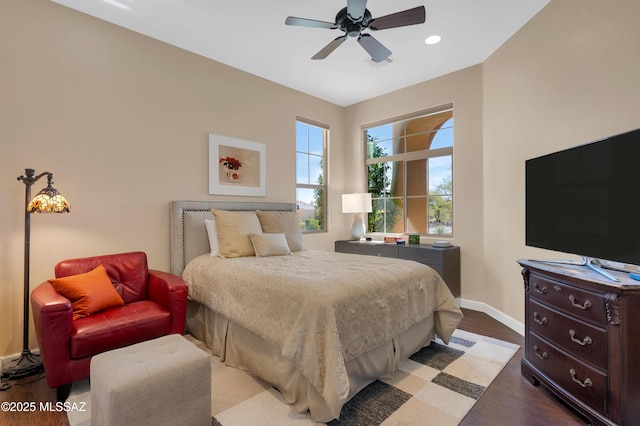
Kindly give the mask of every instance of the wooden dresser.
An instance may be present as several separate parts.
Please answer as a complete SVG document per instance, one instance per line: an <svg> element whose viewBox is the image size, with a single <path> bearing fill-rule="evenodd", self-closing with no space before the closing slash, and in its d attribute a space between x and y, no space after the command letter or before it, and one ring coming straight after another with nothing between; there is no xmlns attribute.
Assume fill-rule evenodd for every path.
<svg viewBox="0 0 640 426"><path fill-rule="evenodd" d="M535 385L542 383L570 406L587 418L594 425L640 425L640 282L631 280L627 274L612 272L621 282L611 281L586 267L519 260L524 280L525 294L525 355L521 365L521 373Z"/></svg>
<svg viewBox="0 0 640 426"><path fill-rule="evenodd" d="M339 252L396 258L415 261L426 265L434 269L444 280L454 297L460 297L461 291L460 254L460 247L454 246L440 248L425 244L407 244L403 245L366 241L341 240L335 242L335 251Z"/></svg>

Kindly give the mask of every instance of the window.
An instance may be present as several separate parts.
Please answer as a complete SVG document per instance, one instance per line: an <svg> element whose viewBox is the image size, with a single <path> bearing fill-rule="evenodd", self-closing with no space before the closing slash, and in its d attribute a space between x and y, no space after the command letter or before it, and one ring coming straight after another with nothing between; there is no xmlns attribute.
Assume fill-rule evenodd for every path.
<svg viewBox="0 0 640 426"><path fill-rule="evenodd" d="M297 212L302 232L313 232L326 231L326 176L327 158L326 154L329 129L303 121L297 119L296 124L296 190Z"/></svg>
<svg viewBox="0 0 640 426"><path fill-rule="evenodd" d="M372 194L373 212L369 214L368 232L395 233L416 233L429 236L453 237L453 176L452 172L453 158L453 108L446 109L364 129L364 137L367 149L366 164L368 175L368 191Z"/></svg>

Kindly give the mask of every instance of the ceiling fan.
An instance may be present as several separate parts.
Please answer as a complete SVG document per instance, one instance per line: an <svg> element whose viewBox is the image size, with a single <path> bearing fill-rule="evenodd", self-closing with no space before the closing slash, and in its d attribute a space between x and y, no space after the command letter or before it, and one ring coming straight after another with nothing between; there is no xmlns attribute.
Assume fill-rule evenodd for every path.
<svg viewBox="0 0 640 426"><path fill-rule="evenodd" d="M313 60L324 59L345 41L347 37L357 37L357 41L369 54L374 62L378 63L386 59L391 55L391 51L369 34L361 32L368 29L373 31L425 23L426 17L425 7L421 6L377 18L373 18L370 12L366 7L367 0L347 0L347 6L337 13L334 23L289 16L284 23L289 25L333 29L341 29L345 34L336 38L312 57Z"/></svg>

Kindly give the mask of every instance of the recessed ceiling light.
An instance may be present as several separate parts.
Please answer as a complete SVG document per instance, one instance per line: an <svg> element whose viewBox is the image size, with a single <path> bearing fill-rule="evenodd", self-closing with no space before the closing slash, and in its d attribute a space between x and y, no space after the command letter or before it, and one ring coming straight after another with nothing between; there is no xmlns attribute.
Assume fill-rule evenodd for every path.
<svg viewBox="0 0 640 426"><path fill-rule="evenodd" d="M425 39L425 43L431 45L439 43L441 41L441 37L438 35L431 35Z"/></svg>

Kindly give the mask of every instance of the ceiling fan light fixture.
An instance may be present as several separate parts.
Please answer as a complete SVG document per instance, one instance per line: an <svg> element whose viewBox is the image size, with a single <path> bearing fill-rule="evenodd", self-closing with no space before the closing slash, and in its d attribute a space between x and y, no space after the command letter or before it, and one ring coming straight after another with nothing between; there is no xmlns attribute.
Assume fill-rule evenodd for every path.
<svg viewBox="0 0 640 426"><path fill-rule="evenodd" d="M437 35L430 35L425 39L425 43L429 45L433 45L439 43L441 40L441 36Z"/></svg>
<svg viewBox="0 0 640 426"><path fill-rule="evenodd" d="M348 26L345 31L348 36L353 37L358 37L361 33L361 29L358 25L354 24L352 24Z"/></svg>

